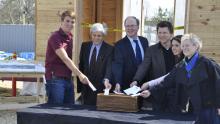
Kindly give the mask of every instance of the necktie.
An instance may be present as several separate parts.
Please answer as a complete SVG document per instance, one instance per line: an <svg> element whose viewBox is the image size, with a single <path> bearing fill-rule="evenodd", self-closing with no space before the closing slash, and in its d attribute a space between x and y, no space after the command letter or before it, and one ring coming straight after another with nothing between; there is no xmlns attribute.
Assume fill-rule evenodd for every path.
<svg viewBox="0 0 220 124"><path fill-rule="evenodd" d="M96 64L96 55L97 51L96 47L94 47L90 61L90 68L91 72L93 72L95 68Z"/></svg>
<svg viewBox="0 0 220 124"><path fill-rule="evenodd" d="M142 56L140 47L138 43L138 40L132 40L134 41L136 45L136 50L135 48L136 52L136 60L138 66L142 61Z"/></svg>

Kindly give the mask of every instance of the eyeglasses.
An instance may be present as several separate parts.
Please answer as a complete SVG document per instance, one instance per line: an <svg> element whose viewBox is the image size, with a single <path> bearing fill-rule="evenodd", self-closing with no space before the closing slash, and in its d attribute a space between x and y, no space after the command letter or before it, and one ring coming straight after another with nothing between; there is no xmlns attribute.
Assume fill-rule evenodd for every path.
<svg viewBox="0 0 220 124"><path fill-rule="evenodd" d="M125 25L126 28L133 28L137 26L138 25Z"/></svg>

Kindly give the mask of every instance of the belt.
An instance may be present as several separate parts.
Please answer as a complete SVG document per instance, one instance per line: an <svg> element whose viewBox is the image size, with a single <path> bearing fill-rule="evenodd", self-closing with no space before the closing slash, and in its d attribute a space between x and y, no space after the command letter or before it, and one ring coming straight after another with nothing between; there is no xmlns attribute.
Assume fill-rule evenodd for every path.
<svg viewBox="0 0 220 124"><path fill-rule="evenodd" d="M65 77L56 76L52 76L52 79L59 80L59 79L64 80L71 80L71 78Z"/></svg>

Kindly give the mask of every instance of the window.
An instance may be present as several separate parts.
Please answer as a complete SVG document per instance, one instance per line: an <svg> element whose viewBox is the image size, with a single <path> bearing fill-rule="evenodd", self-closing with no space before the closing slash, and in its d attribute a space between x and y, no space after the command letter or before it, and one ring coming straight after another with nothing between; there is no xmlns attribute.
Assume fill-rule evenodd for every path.
<svg viewBox="0 0 220 124"><path fill-rule="evenodd" d="M173 23L175 28L175 30L174 35L179 34L183 34L184 32L185 14L185 10L186 0L137 0L124 0L123 11L123 20L128 16L133 16L137 17L140 21L140 26L139 35L141 35L148 38L150 45L157 43L156 26L159 21L163 20L167 20ZM124 37L125 33L124 31L123 35Z"/></svg>

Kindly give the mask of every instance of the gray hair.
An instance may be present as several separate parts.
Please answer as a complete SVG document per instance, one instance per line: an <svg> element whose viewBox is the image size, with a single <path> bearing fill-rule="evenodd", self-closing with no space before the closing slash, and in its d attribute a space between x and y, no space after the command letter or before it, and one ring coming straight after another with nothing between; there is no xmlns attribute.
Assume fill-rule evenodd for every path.
<svg viewBox="0 0 220 124"><path fill-rule="evenodd" d="M99 32L100 32L104 35L108 34L107 33L107 28L106 24L96 23L95 23L91 26L90 31L90 33Z"/></svg>
<svg viewBox="0 0 220 124"><path fill-rule="evenodd" d="M191 42L195 45L198 45L198 49L197 49L199 52L202 48L202 40L196 35L192 33L188 34L186 34L182 36L181 41L181 43L185 41L185 40L189 40Z"/></svg>

